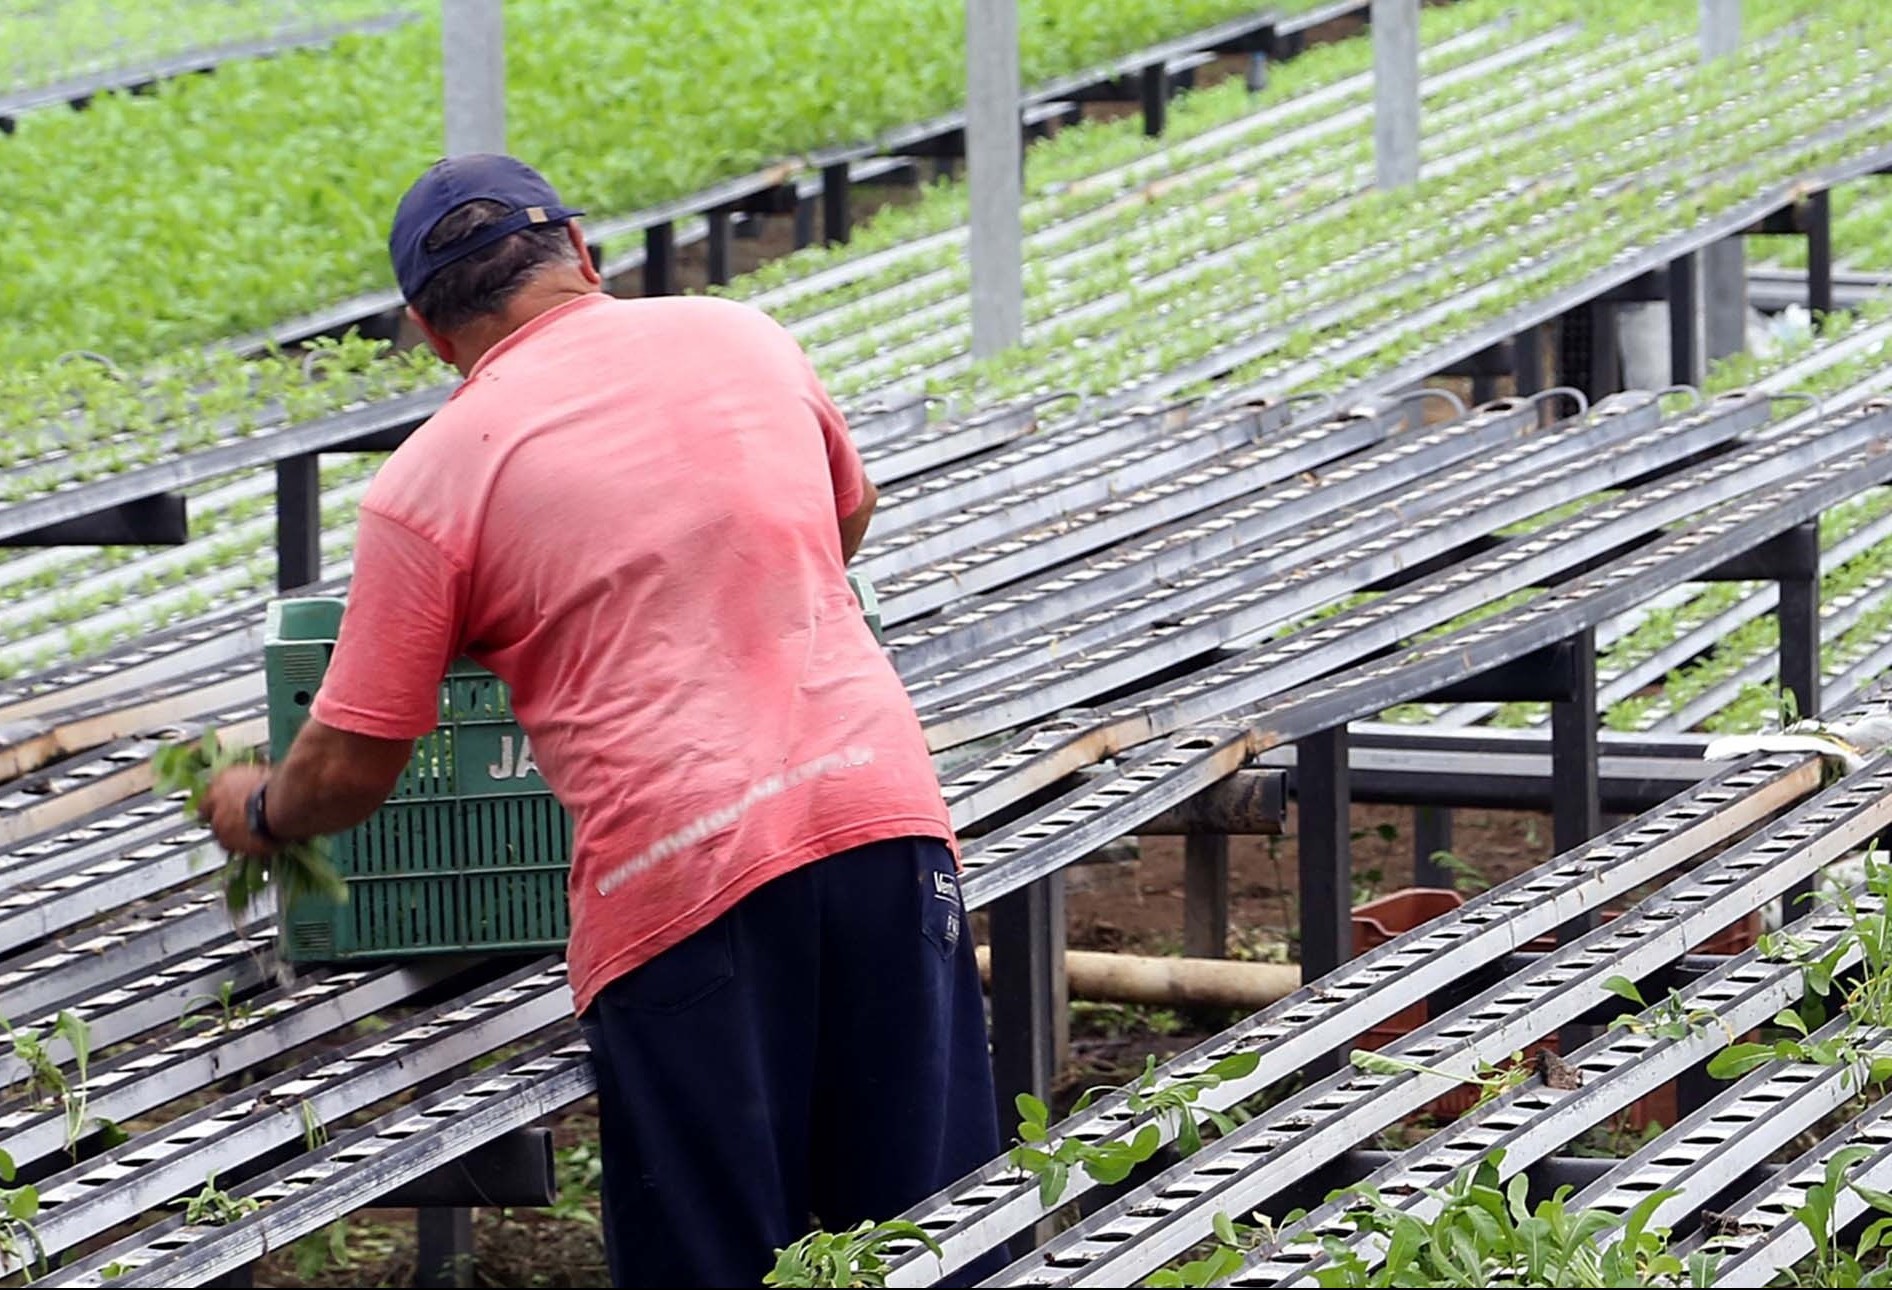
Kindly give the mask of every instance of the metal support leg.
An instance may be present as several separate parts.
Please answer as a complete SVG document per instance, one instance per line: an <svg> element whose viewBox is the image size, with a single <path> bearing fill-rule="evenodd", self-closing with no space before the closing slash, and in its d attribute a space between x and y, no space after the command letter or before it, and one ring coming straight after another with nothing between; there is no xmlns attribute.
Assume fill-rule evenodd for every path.
<svg viewBox="0 0 1892 1290"><path fill-rule="evenodd" d="M1303 981L1311 982L1335 970L1352 952L1351 794L1348 729L1342 725L1303 739L1297 744L1296 779L1301 920L1300 943ZM1307 1067L1308 1076L1323 1075L1337 1069L1341 1054L1336 1052Z"/></svg>
<svg viewBox="0 0 1892 1290"><path fill-rule="evenodd" d="M1747 307L1746 262L1744 242L1739 235L1706 246L1700 253L1700 274L1703 309L1702 341L1705 360L1710 363L1743 351L1746 345Z"/></svg>
<svg viewBox="0 0 1892 1290"><path fill-rule="evenodd" d="M1351 953L1351 793L1347 730L1344 725L1301 740L1297 749L1296 775L1299 821L1299 874L1301 886L1301 957L1304 979L1311 981L1336 969Z"/></svg>
<svg viewBox="0 0 1892 1290"><path fill-rule="evenodd" d="M203 1283L206 1287L211 1287L215 1290L250 1290L254 1285L255 1264L249 1263L233 1269Z"/></svg>
<svg viewBox="0 0 1892 1290"><path fill-rule="evenodd" d="M1160 62L1144 67L1141 72L1141 102L1145 135L1149 137L1158 137L1165 131L1169 84L1166 64Z"/></svg>
<svg viewBox="0 0 1892 1290"><path fill-rule="evenodd" d="M1258 93L1267 87L1269 79L1269 61L1266 53L1258 51L1250 54L1244 75L1245 87L1251 93Z"/></svg>
<svg viewBox="0 0 1892 1290"><path fill-rule="evenodd" d="M1783 557L1795 573L1778 581L1779 679L1783 697L1791 693L1794 712L1806 718L1819 713L1821 700L1820 559L1818 522L1813 521L1795 527L1782 537L1793 546ZM1780 897L1783 923L1808 912L1801 898L1814 889L1814 879L1808 878L1790 888Z"/></svg>
<svg viewBox="0 0 1892 1290"><path fill-rule="evenodd" d="M1541 326L1531 326L1518 333L1513 340L1515 393L1520 396L1533 395L1546 388L1542 347L1543 342Z"/></svg>
<svg viewBox="0 0 1892 1290"><path fill-rule="evenodd" d="M1816 323L1833 312L1833 270L1831 236L1830 191L1822 190L1807 197L1805 213L1808 260L1808 283L1809 309Z"/></svg>
<svg viewBox="0 0 1892 1290"><path fill-rule="evenodd" d="M1594 301L1585 307L1589 317L1590 353L1590 368L1586 392L1593 402L1621 390L1622 384L1617 308L1612 302Z"/></svg>
<svg viewBox="0 0 1892 1290"><path fill-rule="evenodd" d="M321 565L321 537L319 457L313 453L279 461L276 466L277 499L278 588L285 591L306 586L319 580Z"/></svg>
<svg viewBox="0 0 1892 1290"><path fill-rule="evenodd" d="M994 902L991 908L991 1005L994 1073L1001 1124L1013 1124L1016 1118L1014 1099L1020 1092L1046 1098L1056 1075L1059 1027L1069 1008L1060 1008L1065 941L1063 873L1054 873Z"/></svg>
<svg viewBox="0 0 1892 1290"><path fill-rule="evenodd" d="M463 1208L424 1208L417 1210L417 1244L416 1287L473 1287L475 1261L472 1216L472 1210Z"/></svg>
<svg viewBox="0 0 1892 1290"><path fill-rule="evenodd" d="M1452 846L1452 814L1449 808L1436 806L1419 806L1414 809L1414 886L1450 889L1453 885L1450 875L1432 858L1438 853L1451 851Z"/></svg>
<svg viewBox="0 0 1892 1290"><path fill-rule="evenodd" d="M1584 845L1600 831L1601 815L1598 768L1598 742L1599 724L1596 699L1595 629L1586 629L1572 638L1573 687L1569 696L1552 703L1552 772L1556 787L1553 804L1553 834L1555 851L1559 854Z"/></svg>
<svg viewBox="0 0 1892 1290"><path fill-rule="evenodd" d="M1570 693L1552 704L1552 774L1555 785L1553 801L1553 847L1558 855L1582 846L1602 831L1599 780L1599 721L1596 694L1596 653L1594 628L1588 628L1572 637ZM1594 1027L1571 1025L1560 1031L1561 1052L1571 1053L1591 1039ZM1596 926L1593 911L1562 925L1557 935L1560 944L1576 939Z"/></svg>
<svg viewBox="0 0 1892 1290"><path fill-rule="evenodd" d="M673 223L665 222L645 229L646 256L643 268L643 294L646 298L676 294L675 257L675 232Z"/></svg>
<svg viewBox="0 0 1892 1290"><path fill-rule="evenodd" d="M732 275L732 255L731 216L727 210L716 210L708 213L707 260L707 274L709 282L714 285L723 285L728 283Z"/></svg>
<svg viewBox="0 0 1892 1290"><path fill-rule="evenodd" d="M1671 261L1669 268L1669 328L1671 355L1671 382L1699 387L1702 379L1699 355L1697 261L1695 253L1689 252Z"/></svg>
<svg viewBox="0 0 1892 1290"><path fill-rule="evenodd" d="M1227 835L1192 833L1186 837L1184 852L1184 953L1192 958L1221 958L1226 956L1229 919L1228 900L1229 863L1229 843Z"/></svg>
<svg viewBox="0 0 1892 1290"><path fill-rule="evenodd" d="M824 238L829 245L847 242L851 235L850 187L851 181L849 163L841 162L824 167L822 171L822 209Z"/></svg>
<svg viewBox="0 0 1892 1290"><path fill-rule="evenodd" d="M793 239L794 249L801 250L812 244L814 237L814 215L815 205L812 199L802 198L796 202L793 218Z"/></svg>
<svg viewBox="0 0 1892 1290"><path fill-rule="evenodd" d="M1820 699L1819 540L1817 521L1796 526L1786 537L1795 547L1789 558L1796 571L1794 576L1779 580L1778 610L1780 634L1779 647L1780 684L1783 692L1793 693L1796 713L1809 717L1819 713Z"/></svg>

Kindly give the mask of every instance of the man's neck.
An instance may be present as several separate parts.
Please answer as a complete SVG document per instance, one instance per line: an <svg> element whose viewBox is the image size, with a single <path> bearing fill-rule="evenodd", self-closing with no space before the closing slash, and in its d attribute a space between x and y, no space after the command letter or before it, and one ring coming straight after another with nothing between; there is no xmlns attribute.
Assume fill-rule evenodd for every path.
<svg viewBox="0 0 1892 1290"><path fill-rule="evenodd" d="M546 313L585 296L599 293L600 287L580 279L576 281L562 276L529 283L513 297L499 314L470 324L454 336L455 365L465 377L492 348L532 321Z"/></svg>

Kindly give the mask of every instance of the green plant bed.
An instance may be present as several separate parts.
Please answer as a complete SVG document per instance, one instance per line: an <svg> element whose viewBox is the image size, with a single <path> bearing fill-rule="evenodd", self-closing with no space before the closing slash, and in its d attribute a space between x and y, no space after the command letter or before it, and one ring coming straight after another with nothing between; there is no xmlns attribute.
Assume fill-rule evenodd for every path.
<svg viewBox="0 0 1892 1290"><path fill-rule="evenodd" d="M348 37L323 50L228 65L213 76L168 83L149 96L104 95L85 113L29 113L0 154L0 189L41 194L43 200L13 204L0 242L0 311L12 324L0 339L0 366L101 346L122 361L268 325L353 292L388 285L384 226L401 192L440 152L439 22L432 15L387 34ZM731 0L601 7L579 0L516 0L507 7L510 138L576 203L597 214L636 210L821 145L853 140L949 110L964 100L962 0L857 0L844 6L797 0L763 7ZM1254 0L1023 0L1020 7L1022 77L1035 84L1257 9Z"/></svg>

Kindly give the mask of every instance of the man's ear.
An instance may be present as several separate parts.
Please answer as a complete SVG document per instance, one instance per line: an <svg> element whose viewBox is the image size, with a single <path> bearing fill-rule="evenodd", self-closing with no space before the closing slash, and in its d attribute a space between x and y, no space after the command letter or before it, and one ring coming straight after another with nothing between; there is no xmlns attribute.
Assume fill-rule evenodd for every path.
<svg viewBox="0 0 1892 1290"><path fill-rule="evenodd" d="M592 257L591 249L587 243L578 219L574 218L566 222L567 234L578 254L579 268L585 280L594 287L602 284L602 277Z"/></svg>
<svg viewBox="0 0 1892 1290"><path fill-rule="evenodd" d="M406 309L406 314L420 330L433 350L442 361L450 365L455 364L455 346L450 338L435 330L422 315L410 305Z"/></svg>

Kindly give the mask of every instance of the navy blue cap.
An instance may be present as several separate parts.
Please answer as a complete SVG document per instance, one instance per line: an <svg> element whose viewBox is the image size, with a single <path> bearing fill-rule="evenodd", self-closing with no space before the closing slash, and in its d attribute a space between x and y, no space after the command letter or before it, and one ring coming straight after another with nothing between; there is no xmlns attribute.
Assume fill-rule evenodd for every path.
<svg viewBox="0 0 1892 1290"><path fill-rule="evenodd" d="M585 212L562 205L556 191L538 172L513 157L496 154L467 154L439 161L414 183L399 203L390 232L389 248L396 279L405 298L411 302L440 270L526 227L564 222ZM429 253L425 243L441 219L457 208L475 200L491 200L509 207L513 214L462 239Z"/></svg>

